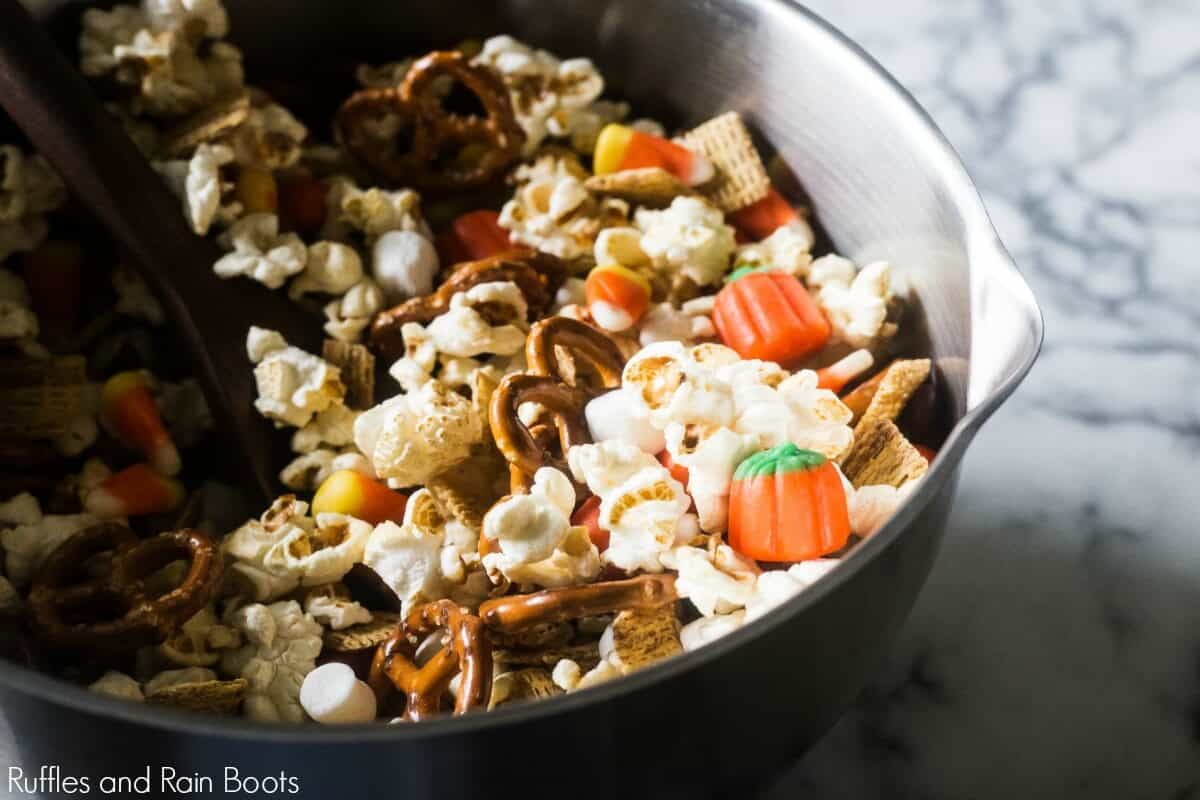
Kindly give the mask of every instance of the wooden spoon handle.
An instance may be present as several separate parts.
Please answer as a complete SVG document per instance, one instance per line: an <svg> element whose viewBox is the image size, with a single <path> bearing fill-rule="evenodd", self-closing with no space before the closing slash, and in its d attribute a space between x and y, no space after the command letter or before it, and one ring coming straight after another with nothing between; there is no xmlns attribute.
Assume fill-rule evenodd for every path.
<svg viewBox="0 0 1200 800"><path fill-rule="evenodd" d="M271 429L251 407L256 392L243 341L250 323L280 329L294 345L311 347L313 342L296 338L317 325L298 326L302 312L282 296L242 280L233 285L217 277L210 266L220 254L211 242L194 235L183 219L180 203L79 74L17 0L0 0L0 103L73 190L123 246L176 325L194 361L194 367L214 415L228 435L253 489L265 499L273 497Z"/></svg>

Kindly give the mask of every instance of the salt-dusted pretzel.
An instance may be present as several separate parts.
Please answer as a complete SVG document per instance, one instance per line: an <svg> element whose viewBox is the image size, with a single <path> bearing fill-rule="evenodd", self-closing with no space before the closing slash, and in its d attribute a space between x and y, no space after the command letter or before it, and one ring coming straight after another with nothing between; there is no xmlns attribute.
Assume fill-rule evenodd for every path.
<svg viewBox="0 0 1200 800"><path fill-rule="evenodd" d="M449 600L441 600L413 608L394 635L377 649L370 668L369 685L381 700L397 689L407 697L403 718L414 721L425 719L439 712L442 699L455 675L461 675L454 710L456 716L478 708L486 709L490 699L493 671L491 646L479 618L468 613ZM440 628L445 628L449 640L423 667L417 667L412 658L414 640L420 640Z"/></svg>
<svg viewBox="0 0 1200 800"><path fill-rule="evenodd" d="M675 586L675 576L671 574L644 574L634 578L583 585L549 589L528 594L503 596L486 601L479 607L479 617L490 630L501 633L515 633L542 624L562 622L583 617L597 616L633 609L654 609L673 603L678 597Z"/></svg>
<svg viewBox="0 0 1200 800"><path fill-rule="evenodd" d="M32 624L41 641L53 647L91 650L108 653L123 652L164 640L209 603L221 582L223 566L216 543L195 529L166 532L142 541L128 528L117 523L101 523L78 533L59 546L44 562L30 592L28 600ZM190 566L181 584L172 590L156 596L147 590L147 578L171 562L185 560ZM82 568L86 561L104 553L111 553L111 564L99 578L85 578Z"/></svg>
<svg viewBox="0 0 1200 800"><path fill-rule="evenodd" d="M390 182L412 186L424 192L451 192L483 186L497 178L520 153L525 137L515 117L507 91L499 76L488 67L471 64L467 56L459 52L432 52L414 64L400 87L366 89L352 95L338 112L337 127L347 151ZM447 111L434 85L443 76L450 76L478 98L485 116L466 116ZM467 148L480 150L471 161L455 159ZM407 147L402 146L401 138L407 138Z"/></svg>
<svg viewBox="0 0 1200 800"><path fill-rule="evenodd" d="M498 448L511 465L530 477L541 467L550 466L570 475L564 456L571 446L588 443L590 438L584 417L584 408L590 396L584 389L570 386L552 377L525 373L515 373L505 377L493 394L489 410L490 427ZM544 436L539 436L521 421L517 411L523 403L539 403L553 418L562 455L555 454L545 447Z"/></svg>
<svg viewBox="0 0 1200 800"><path fill-rule="evenodd" d="M524 250L513 250L483 259L465 263L457 267L434 293L408 300L392 308L379 312L373 320L370 336L371 343L388 358L400 358L405 354L402 325L411 322L426 324L447 311L454 296L482 283L508 281L517 285L526 301L529 321L533 321L546 310L565 276L565 268L560 260L549 254Z"/></svg>
<svg viewBox="0 0 1200 800"><path fill-rule="evenodd" d="M584 322L557 315L540 321L533 326L526 341L526 359L530 373L550 377L562 382L567 382L560 359L564 352L575 362L572 369L576 377L575 385L580 386L578 366L582 360L600 379L602 386L590 390L596 392L620 387L625 359L613 339L597 328Z"/></svg>

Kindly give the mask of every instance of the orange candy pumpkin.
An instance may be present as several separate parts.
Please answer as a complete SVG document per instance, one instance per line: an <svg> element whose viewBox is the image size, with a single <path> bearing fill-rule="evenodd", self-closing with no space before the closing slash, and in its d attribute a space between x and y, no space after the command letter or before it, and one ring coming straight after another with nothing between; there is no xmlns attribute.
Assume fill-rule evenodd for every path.
<svg viewBox="0 0 1200 800"><path fill-rule="evenodd" d="M772 361L787 367L824 348L831 335L830 323L800 281L788 273L776 270L743 267L733 272L724 288L717 294L712 315L713 322L723 343L735 350L742 358Z"/></svg>
<svg viewBox="0 0 1200 800"><path fill-rule="evenodd" d="M754 559L771 562L791 562L819 558L845 547L851 532L845 490L836 468L821 454L787 443L748 457L737 468L731 488L728 523L728 542L738 552Z"/></svg>

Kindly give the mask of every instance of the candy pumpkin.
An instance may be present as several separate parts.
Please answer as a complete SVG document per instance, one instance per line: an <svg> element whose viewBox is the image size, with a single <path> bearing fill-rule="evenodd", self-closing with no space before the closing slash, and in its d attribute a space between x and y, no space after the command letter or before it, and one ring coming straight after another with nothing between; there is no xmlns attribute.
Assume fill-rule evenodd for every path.
<svg viewBox="0 0 1200 800"><path fill-rule="evenodd" d="M789 366L822 349L832 335L830 323L800 281L788 273L772 269L760 269L743 267L731 274L726 284L716 296L712 319L723 343L732 348L743 358L770 361Z"/></svg>
<svg viewBox="0 0 1200 800"><path fill-rule="evenodd" d="M730 493L728 528L728 542L738 552L757 560L776 562L802 561L821 557L842 549L851 533L846 497L841 478L834 466L821 454L787 443L745 458L736 469Z"/></svg>

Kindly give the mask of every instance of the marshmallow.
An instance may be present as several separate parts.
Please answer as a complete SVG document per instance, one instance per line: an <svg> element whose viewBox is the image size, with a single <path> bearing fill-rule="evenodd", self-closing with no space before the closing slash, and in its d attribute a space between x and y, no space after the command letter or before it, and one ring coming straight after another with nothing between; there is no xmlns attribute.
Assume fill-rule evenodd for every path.
<svg viewBox="0 0 1200 800"><path fill-rule="evenodd" d="M618 440L635 446L647 453L656 454L666 447L664 433L653 426L643 405L625 389L618 389L602 395L590 401L585 408L585 416L593 441Z"/></svg>
<svg viewBox="0 0 1200 800"><path fill-rule="evenodd" d="M356 677L354 671L344 663L331 662L316 668L306 676L300 690L300 703L307 714L316 721L323 724L342 724L365 723L374 720L376 713L376 698L370 687Z"/></svg>
<svg viewBox="0 0 1200 800"><path fill-rule="evenodd" d="M431 242L419 233L408 230L395 230L384 233L373 246L373 274L389 300L394 301L432 293L434 279L439 267L438 256Z"/></svg>

